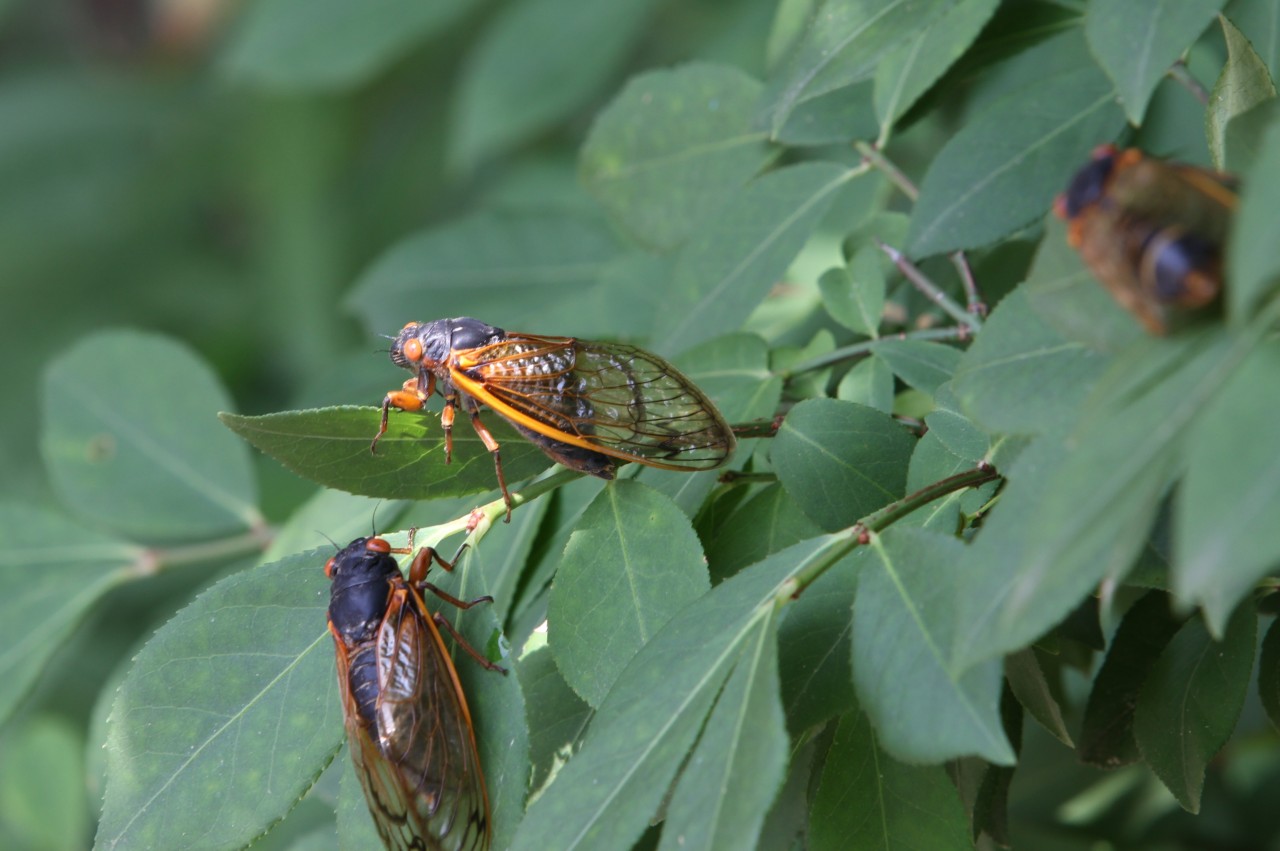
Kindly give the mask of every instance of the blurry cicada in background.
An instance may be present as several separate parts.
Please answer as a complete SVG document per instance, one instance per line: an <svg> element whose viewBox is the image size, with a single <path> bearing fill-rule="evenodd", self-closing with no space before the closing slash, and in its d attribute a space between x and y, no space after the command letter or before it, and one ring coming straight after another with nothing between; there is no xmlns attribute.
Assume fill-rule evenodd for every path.
<svg viewBox="0 0 1280 851"><path fill-rule="evenodd" d="M349 749L378 831L388 849L488 849L490 842L489 805L467 701L437 625L444 626L481 665L505 673L468 645L442 616L428 613L421 593L426 589L462 609L492 599L486 596L470 602L459 601L424 580L432 561L452 569L431 547L421 548L413 559L407 582L392 554L412 552L412 533L409 548L395 549L381 537L357 538L329 559L324 570L332 582L327 624L335 642L338 676Z"/></svg>
<svg viewBox="0 0 1280 851"><path fill-rule="evenodd" d="M1068 222L1068 240L1115 299L1139 319L1149 332L1162 335L1181 317L1214 303L1223 288L1223 251L1239 191L1234 177L1194 166L1155 159L1134 148L1121 151L1109 144L1096 149L1092 160L1075 175L1066 192L1057 199L1054 211Z"/></svg>
<svg viewBox="0 0 1280 851"><path fill-rule="evenodd" d="M616 461L631 461L664 469L694 471L716 468L726 461L735 447L734 434L709 399L683 374L659 357L629 345L510 333L470 317L407 323L391 344L391 360L416 374L383 399L381 425L372 447L385 432L390 408L417 412L438 389L445 401L442 417L446 462L451 458L454 409L460 402L494 460L500 486L509 511L511 502L501 465L498 443L479 418L480 405L491 408L554 460L571 469L607 479L614 477Z"/></svg>

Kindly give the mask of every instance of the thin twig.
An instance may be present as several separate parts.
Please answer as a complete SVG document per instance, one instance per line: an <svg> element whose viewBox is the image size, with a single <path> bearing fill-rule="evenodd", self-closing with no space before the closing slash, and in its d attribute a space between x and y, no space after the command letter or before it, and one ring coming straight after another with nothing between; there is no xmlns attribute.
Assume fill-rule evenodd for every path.
<svg viewBox="0 0 1280 851"><path fill-rule="evenodd" d="M1209 101L1209 94L1202 84L1191 75L1184 59L1178 59L1170 68L1168 75L1193 94L1202 106L1207 106Z"/></svg>
<svg viewBox="0 0 1280 851"><path fill-rule="evenodd" d="M972 469L935 482L866 516L855 523L833 543L829 550L798 571L790 580L779 596L779 603L796 597L824 573L847 556L859 546L870 544L873 536L882 532L892 524L935 500L961 490L982 485L1000 478L998 471L989 463L982 461Z"/></svg>
<svg viewBox="0 0 1280 851"><path fill-rule="evenodd" d="M988 314L988 308L979 291L966 255L964 251L957 251L950 255L951 262L958 272L964 285L967 303L966 308L972 314L984 319Z"/></svg>
<svg viewBox="0 0 1280 851"><path fill-rule="evenodd" d="M893 262L898 269L927 297L955 319L973 332L979 331L982 326L981 318L968 312L947 295L944 291L925 276L913 263L897 250L876 238L875 243Z"/></svg>
<svg viewBox="0 0 1280 851"><path fill-rule="evenodd" d="M914 184L896 165L886 158L878 148L864 141L859 141L854 144L855 149L863 156L863 161L870 164L880 171L905 195L914 202L918 199L919 193L918 189Z"/></svg>
<svg viewBox="0 0 1280 851"><path fill-rule="evenodd" d="M828 353L806 360L794 365L780 374L785 380L802 373L815 370L870 354L878 346L887 341L912 340L946 341L967 339L971 334L970 327L961 325L918 330L890 335L845 346Z"/></svg>

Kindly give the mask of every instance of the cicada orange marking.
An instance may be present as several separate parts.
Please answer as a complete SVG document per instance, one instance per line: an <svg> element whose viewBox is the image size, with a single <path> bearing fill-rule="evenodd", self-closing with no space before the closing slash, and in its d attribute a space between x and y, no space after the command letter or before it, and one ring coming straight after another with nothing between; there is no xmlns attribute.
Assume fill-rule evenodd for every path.
<svg viewBox="0 0 1280 851"><path fill-rule="evenodd" d="M1068 240L1112 296L1153 334L1166 334L1172 320L1215 302L1223 286L1223 250L1237 200L1237 183L1232 176L1188 165L1152 159L1137 149L1120 150L1108 144L1096 149L1092 160L1075 175L1067 191L1055 201L1055 212L1068 223Z"/></svg>
<svg viewBox="0 0 1280 851"><path fill-rule="evenodd" d="M327 624L335 642L337 670L349 748L378 832L389 849L488 849L490 842L490 810L469 708L438 626L448 629L461 647L486 668L506 673L467 644L442 615L428 613L422 594L425 589L463 610L492 597L463 602L425 580L432 561L448 570L453 567L428 546L415 553L407 582L392 554L412 552L412 532L408 548L394 548L382 537L357 538L329 559L324 570L332 582Z"/></svg>
<svg viewBox="0 0 1280 851"><path fill-rule="evenodd" d="M710 400L683 374L661 358L633 346L508 332L468 317L408 323L391 344L391 360L416 374L383 399L381 424L371 450L386 431L390 408L417 412L437 390L445 400L442 416L446 461L451 460L454 408L460 404L493 458L509 519L511 500L501 465L499 445L480 419L480 405L490 407L551 458L569 468L606 479L613 478L617 461L630 461L664 469L688 471L708 470L726 463L736 444L732 431Z"/></svg>

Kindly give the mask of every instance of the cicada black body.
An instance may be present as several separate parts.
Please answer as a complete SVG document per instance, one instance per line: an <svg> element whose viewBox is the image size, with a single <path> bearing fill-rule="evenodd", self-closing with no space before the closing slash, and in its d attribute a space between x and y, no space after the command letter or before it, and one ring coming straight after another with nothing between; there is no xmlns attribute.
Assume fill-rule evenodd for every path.
<svg viewBox="0 0 1280 851"><path fill-rule="evenodd" d="M328 625L335 642L337 670L349 748L374 821L387 848L427 851L485 851L491 842L489 805L468 704L437 625L443 626L457 637L447 619L428 613L421 593L426 589L465 609L490 597L464 602L446 594L424 580L432 561L451 569L429 546L421 549L413 560L407 582L392 554L409 552L413 548L393 549L387 541L377 536L355 539L331 558L324 569L332 581ZM459 645L489 669L503 670L487 661L458 636Z"/></svg>
<svg viewBox="0 0 1280 851"><path fill-rule="evenodd" d="M1068 222L1068 242L1079 251L1086 264L1117 301L1138 318L1151 334L1165 334L1178 317L1202 309L1216 301L1223 287L1223 252L1237 197L1237 182L1230 176L1189 165L1157 160L1136 149L1119 150L1108 144L1095 149L1093 160L1076 174L1066 192L1056 200L1055 211Z"/></svg>
<svg viewBox="0 0 1280 851"><path fill-rule="evenodd" d="M456 404L461 404L495 462L499 483L509 510L510 498L502 472L498 444L479 418L480 405L490 407L550 457L569 468L606 479L613 478L617 461L631 461L664 469L694 471L715 468L726 462L735 447L733 432L711 402L687 377L661 358L629 345L511 333L468 317L408 323L391 344L391 360L416 374L383 399L381 425L373 446L386 430L389 409L418 411L437 389L446 400L441 422L446 436L446 462L452 454L451 432Z"/></svg>

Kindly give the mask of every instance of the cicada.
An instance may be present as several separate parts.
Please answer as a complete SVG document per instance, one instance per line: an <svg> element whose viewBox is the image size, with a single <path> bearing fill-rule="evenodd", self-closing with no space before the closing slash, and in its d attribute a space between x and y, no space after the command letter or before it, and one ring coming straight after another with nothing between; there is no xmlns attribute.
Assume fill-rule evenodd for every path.
<svg viewBox="0 0 1280 851"><path fill-rule="evenodd" d="M444 627L481 665L504 673L467 644L442 615L428 613L422 594L425 589L462 609L493 599L485 596L467 603L444 592L424 579L432 562L453 569L430 546L414 555L407 582L392 554L412 552L412 533L408 547L397 549L380 537L357 538L329 559L324 570L332 582L327 624L335 642L337 669L349 749L377 829L388 849L488 849L490 842L490 812L470 712L455 669L437 626Z"/></svg>
<svg viewBox="0 0 1280 851"><path fill-rule="evenodd" d="M1223 287L1223 250L1239 192L1234 177L1190 165L1153 159L1137 149L1119 150L1110 144L1096 148L1092 161L1075 175L1066 192L1055 201L1055 212L1068 222L1068 241L1120 305L1136 316L1150 333L1161 335L1182 315L1215 302Z"/></svg>
<svg viewBox="0 0 1280 851"><path fill-rule="evenodd" d="M511 499L502 470L499 445L480 419L481 404L492 409L554 460L571 469L607 479L613 478L617 461L632 461L662 469L694 471L716 468L726 461L736 445L733 432L708 398L675 367L655 355L629 345L514 333L465 317L406 324L391 344L391 361L416 375L383 399L381 425L370 449L386 431L390 408L417 412L438 389L444 399L443 422L446 464L451 459L454 410L460 403L495 462L498 481L510 515Z"/></svg>

